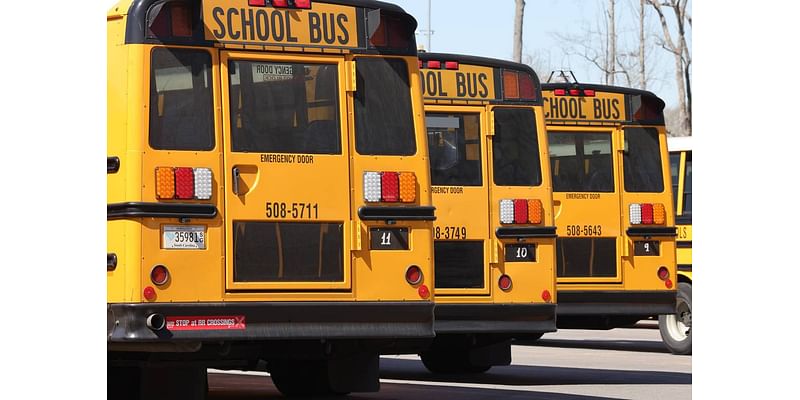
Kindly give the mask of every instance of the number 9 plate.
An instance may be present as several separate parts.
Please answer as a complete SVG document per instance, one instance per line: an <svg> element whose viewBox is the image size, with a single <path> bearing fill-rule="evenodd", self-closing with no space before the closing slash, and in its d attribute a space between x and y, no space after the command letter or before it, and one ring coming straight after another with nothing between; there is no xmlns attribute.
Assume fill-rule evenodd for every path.
<svg viewBox="0 0 800 400"><path fill-rule="evenodd" d="M162 249L206 249L205 235L206 226L190 225L166 225L162 227Z"/></svg>

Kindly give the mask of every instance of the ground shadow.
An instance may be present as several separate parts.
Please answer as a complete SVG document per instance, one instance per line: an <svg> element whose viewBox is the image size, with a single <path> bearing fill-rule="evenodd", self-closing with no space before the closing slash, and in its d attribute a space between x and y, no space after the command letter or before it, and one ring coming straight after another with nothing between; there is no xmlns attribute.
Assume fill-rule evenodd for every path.
<svg viewBox="0 0 800 400"><path fill-rule="evenodd" d="M390 399L397 400L408 399L433 398L468 400L510 399L577 400L610 400L615 398L606 397L518 390L431 385L427 384L384 382L381 385L381 391L377 393L354 394L346 396L314 397L319 400L371 400ZM265 376L240 375L209 373L209 391L208 400L249 400L280 399L284 398L273 385L270 378Z"/></svg>
<svg viewBox="0 0 800 400"><path fill-rule="evenodd" d="M394 359L381 358L381 379L417 380L439 382L451 382L481 384L531 386L544 385L590 385L594 384L613 385L662 384L689 385L693 382L691 373L656 371L622 370L542 366L513 365L501 367L494 367L486 373L478 374L434 374L425 369L420 360Z"/></svg>
<svg viewBox="0 0 800 400"><path fill-rule="evenodd" d="M515 340L514 345L531 346L572 348L578 348L608 350L661 353L671 353L661 341L643 340L598 340L576 339L551 339L543 338L535 341L525 340Z"/></svg>

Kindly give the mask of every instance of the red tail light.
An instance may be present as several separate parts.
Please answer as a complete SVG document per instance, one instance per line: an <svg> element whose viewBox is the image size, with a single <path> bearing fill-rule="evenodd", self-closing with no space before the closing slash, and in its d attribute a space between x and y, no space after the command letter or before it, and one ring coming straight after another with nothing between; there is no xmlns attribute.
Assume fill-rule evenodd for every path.
<svg viewBox="0 0 800 400"><path fill-rule="evenodd" d="M172 32L173 36L184 37L192 37L192 21L191 10L187 5L179 3L171 5L171 16Z"/></svg>
<svg viewBox="0 0 800 400"><path fill-rule="evenodd" d="M528 221L528 204L527 200L521 199L514 199L514 223L519 224L526 224Z"/></svg>
<svg viewBox="0 0 800 400"><path fill-rule="evenodd" d="M429 288L425 285L421 285L418 290L418 294L421 298L425 298L426 299L430 296L430 292Z"/></svg>
<svg viewBox="0 0 800 400"><path fill-rule="evenodd" d="M311 7L311 0L294 0L294 4L296 8L303 9L310 9Z"/></svg>
<svg viewBox="0 0 800 400"><path fill-rule="evenodd" d="M550 292L548 290L544 290L541 295L542 299L546 302L550 302L552 300L552 296Z"/></svg>
<svg viewBox="0 0 800 400"><path fill-rule="evenodd" d="M282 8L284 7L288 7L288 0L271 0L271 5L274 7L278 7Z"/></svg>
<svg viewBox="0 0 800 400"><path fill-rule="evenodd" d="M524 73L520 73L520 78L519 82L520 88L520 97L524 99L531 100L535 100L537 96L536 95L536 90L534 82L532 77L528 74Z"/></svg>
<svg viewBox="0 0 800 400"><path fill-rule="evenodd" d="M570 95L573 96L578 96L580 95L580 91L577 89L570 89L569 92Z"/></svg>
<svg viewBox="0 0 800 400"><path fill-rule="evenodd" d="M418 284L422 282L424 276L421 269L415 265L411 265L406 271L405 277L408 283L413 286Z"/></svg>
<svg viewBox="0 0 800 400"><path fill-rule="evenodd" d="M427 62L427 68L430 69L440 69L441 67L441 62L439 61L434 61L432 60Z"/></svg>
<svg viewBox="0 0 800 400"><path fill-rule="evenodd" d="M248 0L248 5L251 6L258 6L262 7L266 6L266 1L268 0Z"/></svg>
<svg viewBox="0 0 800 400"><path fill-rule="evenodd" d="M591 97L595 97L596 95L596 94L595 90L593 90L587 89L583 91L584 96Z"/></svg>
<svg viewBox="0 0 800 400"><path fill-rule="evenodd" d="M673 282L669 279L668 278L665 282L665 287L668 289L672 289L673 285Z"/></svg>
<svg viewBox="0 0 800 400"><path fill-rule="evenodd" d="M447 61L449 62L445 62L445 69L452 70L458 70L459 68L459 63L454 61Z"/></svg>
<svg viewBox="0 0 800 400"><path fill-rule="evenodd" d="M382 202L398 202L400 193L399 182L399 174L396 172L383 172L381 176L381 188Z"/></svg>
<svg viewBox="0 0 800 400"><path fill-rule="evenodd" d="M659 268L657 274L660 280L661 279L663 281L667 280L670 276L669 270L665 267L663 266Z"/></svg>
<svg viewBox="0 0 800 400"><path fill-rule="evenodd" d="M565 96L566 94L566 90L564 89L555 89L553 92L555 96Z"/></svg>
<svg viewBox="0 0 800 400"><path fill-rule="evenodd" d="M646 203L641 205L642 219L642 224L652 224L654 223L653 215L654 217L653 210L653 205L648 203Z"/></svg>
<svg viewBox="0 0 800 400"><path fill-rule="evenodd" d="M170 275L168 269L163 265L156 265L151 271L150 276L152 283L158 286L161 286L167 283L169 279Z"/></svg>
<svg viewBox="0 0 800 400"><path fill-rule="evenodd" d="M504 274L500 277L498 281L498 285L501 290L506 291L510 290L513 284L512 280L510 276Z"/></svg>
<svg viewBox="0 0 800 400"><path fill-rule="evenodd" d="M192 168L175 168L175 191L177 199L194 199L194 174Z"/></svg>
<svg viewBox="0 0 800 400"><path fill-rule="evenodd" d="M156 298L156 293L155 289L151 286L148 286L144 288L143 293L143 297L148 301L154 301Z"/></svg>

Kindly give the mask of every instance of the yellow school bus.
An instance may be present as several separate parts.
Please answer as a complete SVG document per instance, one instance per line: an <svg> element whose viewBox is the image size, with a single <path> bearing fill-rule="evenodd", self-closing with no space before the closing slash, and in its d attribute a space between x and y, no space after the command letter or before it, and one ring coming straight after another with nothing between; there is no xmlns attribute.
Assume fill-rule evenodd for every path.
<svg viewBox="0 0 800 400"><path fill-rule="evenodd" d="M431 348L420 354L425 366L433 372L482 372L495 365L507 365L511 362L510 340L555 331L555 228L553 219L551 185L547 152L547 142L539 79L533 70L526 65L499 60L461 55L420 53L433 198L438 213L434 228L435 270L435 329L437 336Z"/></svg>
<svg viewBox="0 0 800 400"><path fill-rule="evenodd" d="M687 137L668 137L668 146L672 181L673 201L675 205L678 234L677 241L677 274L678 282L677 305L674 313L659 316L659 327L663 341L673 354L691 354L691 310L692 288L692 155L691 136Z"/></svg>
<svg viewBox="0 0 800 400"><path fill-rule="evenodd" d="M174 392L179 399L204 392L205 367L249 369L265 365L278 389L287 395L378 390L378 354L385 352L419 352L419 344L433 340L433 219L422 99L414 32L417 22L396 5L370 0L122 0L107 13L108 97L107 287L109 394L120 395L119 384L135 385L142 398L160 398Z"/></svg>
<svg viewBox="0 0 800 400"><path fill-rule="evenodd" d="M632 324L639 320L674 313L677 281L675 258L675 226L663 112L664 102L650 92L618 87L571 83L543 84L545 114L547 126L553 189L555 221L558 228L557 255L558 328L608 329Z"/></svg>

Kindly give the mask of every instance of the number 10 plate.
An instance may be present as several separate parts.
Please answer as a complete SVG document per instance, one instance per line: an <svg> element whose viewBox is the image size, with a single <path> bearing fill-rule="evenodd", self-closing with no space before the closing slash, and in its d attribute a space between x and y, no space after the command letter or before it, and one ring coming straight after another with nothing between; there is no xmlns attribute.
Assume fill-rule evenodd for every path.
<svg viewBox="0 0 800 400"><path fill-rule="evenodd" d="M205 236L206 226L190 225L165 225L162 229L162 249L206 249Z"/></svg>

